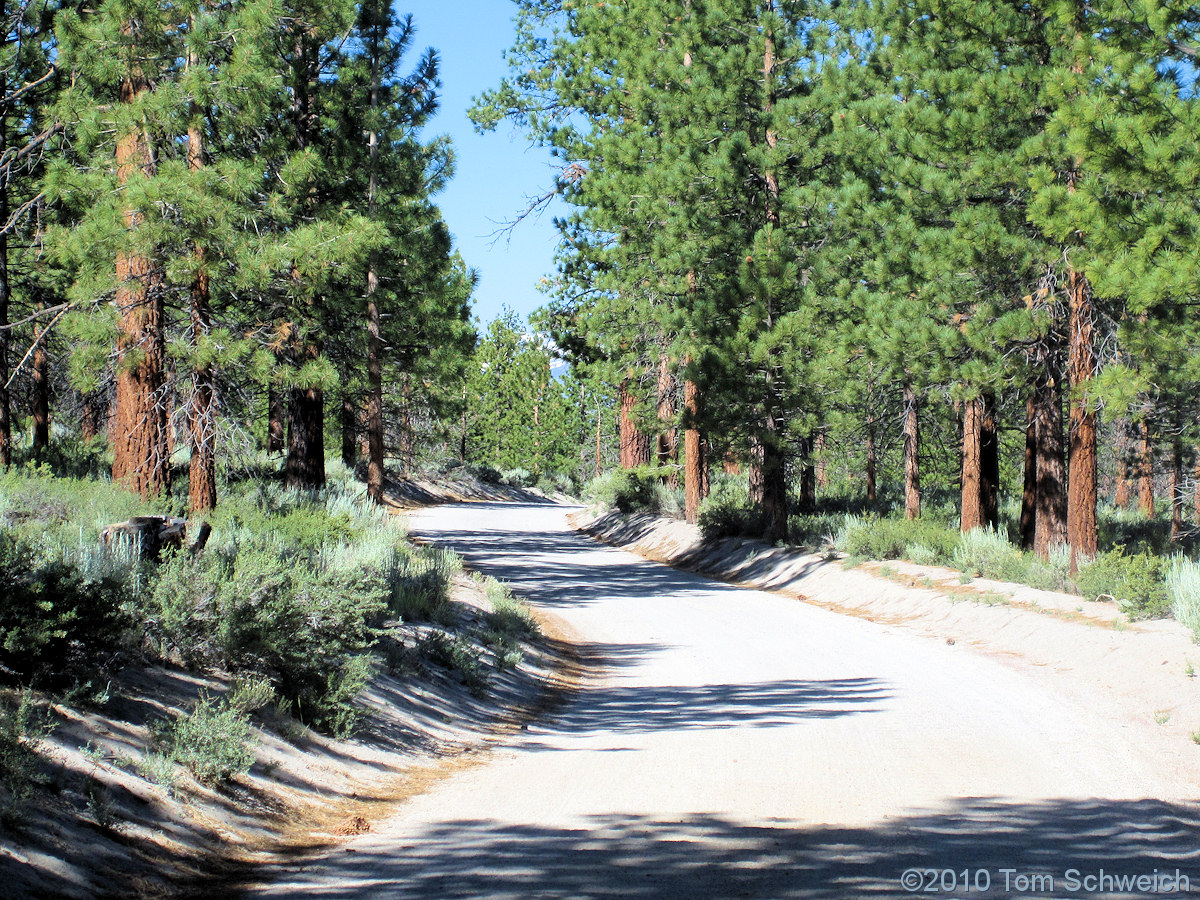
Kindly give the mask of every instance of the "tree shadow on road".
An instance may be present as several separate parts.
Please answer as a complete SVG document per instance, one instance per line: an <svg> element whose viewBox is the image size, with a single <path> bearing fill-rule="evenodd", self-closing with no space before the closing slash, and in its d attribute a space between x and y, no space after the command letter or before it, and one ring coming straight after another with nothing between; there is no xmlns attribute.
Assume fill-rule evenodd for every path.
<svg viewBox="0 0 1200 900"><path fill-rule="evenodd" d="M739 727L781 727L812 718L835 718L880 710L892 694L886 683L870 677L821 680L788 680L725 684L650 686L611 686L587 687L581 694L587 701L571 705L547 725L553 733L613 733L624 734L695 729L715 730Z"/></svg>
<svg viewBox="0 0 1200 900"><path fill-rule="evenodd" d="M1070 800L1022 803L993 798L971 798L867 828L744 824L700 813L681 821L617 815L590 817L575 828L503 824L483 819L444 822L413 838L384 847L364 843L329 855L311 882L293 868L279 876L293 897L319 896L328 900L401 897L576 898L803 898L807 900L843 900L912 897L1097 897L1187 896L1182 890L1137 891L1072 889L1066 870L1078 869L1078 880L1104 872L1116 876L1183 873L1200 888L1200 809L1153 800ZM953 872L939 891L905 890L900 875L911 868ZM964 869L973 889L963 890ZM958 891L945 890L958 878Z"/></svg>

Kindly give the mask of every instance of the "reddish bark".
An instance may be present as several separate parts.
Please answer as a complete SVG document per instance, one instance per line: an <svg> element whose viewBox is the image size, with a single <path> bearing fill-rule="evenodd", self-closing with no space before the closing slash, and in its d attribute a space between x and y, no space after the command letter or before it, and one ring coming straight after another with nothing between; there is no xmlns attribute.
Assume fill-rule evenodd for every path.
<svg viewBox="0 0 1200 900"><path fill-rule="evenodd" d="M151 260L137 251L120 251L116 258L117 289L114 301L119 312L116 375L115 410L111 429L114 457L112 480L147 498L166 492L170 477L165 396L165 314L163 293ZM118 183L123 186L138 173L152 174L154 166L151 147L141 131L118 136L116 153ZM150 88L145 78L136 73L121 81L120 102L132 103ZM136 232L143 220L139 211L130 208L122 215L128 232Z"/></svg>
<svg viewBox="0 0 1200 900"><path fill-rule="evenodd" d="M619 435L620 445L620 464L623 469L631 469L649 465L651 456L651 443L649 435L638 429L635 419L637 399L630 389L628 378L621 382L619 399L620 409Z"/></svg>
<svg viewBox="0 0 1200 900"><path fill-rule="evenodd" d="M1196 457L1196 461L1193 472L1194 491L1193 502L1193 520L1200 524L1200 448L1195 448Z"/></svg>
<svg viewBox="0 0 1200 900"><path fill-rule="evenodd" d="M10 369L9 355L10 341L9 331L5 326L9 325L10 287L8 265L8 237L7 230L0 234L0 469L7 469L12 463L12 439L11 400L9 387ZM9 215L8 184L0 184L0 222L7 222ZM7 116L3 114L7 106L0 108L0 156L7 153ZM7 79L6 70L0 70L0 93L4 92Z"/></svg>
<svg viewBox="0 0 1200 900"><path fill-rule="evenodd" d="M669 358L665 353L660 355L658 377L658 398L657 411L660 427L656 440L656 451L657 465L661 467L673 466L676 460L677 450L677 436L674 421L676 413L675 406L675 380L671 371ZM677 485L679 479L673 467L664 478L665 482L673 488Z"/></svg>
<svg viewBox="0 0 1200 900"><path fill-rule="evenodd" d="M974 398L964 403L963 418L960 526L963 533L986 526L982 501L981 485L982 429L982 399Z"/></svg>
<svg viewBox="0 0 1200 900"><path fill-rule="evenodd" d="M698 425L701 399L699 387L694 381L686 380L684 386L684 448L685 518L690 523L696 523L698 516L698 510L704 494L704 477L705 461L704 446Z"/></svg>
<svg viewBox="0 0 1200 900"><path fill-rule="evenodd" d="M912 520L920 517L921 503L919 459L919 433L918 400L916 392L911 384L905 384L903 394L904 409L903 450L905 476L904 487L906 519Z"/></svg>
<svg viewBox="0 0 1200 900"><path fill-rule="evenodd" d="M1037 474L1037 420L1037 408L1035 394L1031 393L1027 399L1022 498L1019 523L1019 544L1023 550L1032 550L1034 546L1036 524L1038 487Z"/></svg>
<svg viewBox="0 0 1200 900"><path fill-rule="evenodd" d="M81 440L88 442L96 438L102 428L106 428L104 421L108 404L96 393L86 393L81 396Z"/></svg>
<svg viewBox="0 0 1200 900"><path fill-rule="evenodd" d="M286 447L286 406L282 394L273 388L268 388L268 453L281 453Z"/></svg>
<svg viewBox="0 0 1200 900"><path fill-rule="evenodd" d="M1139 494L1138 504L1140 512L1147 518L1153 518L1155 514L1154 469L1154 457L1150 426L1148 421L1144 420L1138 424L1140 433L1138 474Z"/></svg>
<svg viewBox="0 0 1200 900"><path fill-rule="evenodd" d="M195 513L214 509L217 503L216 456L215 371L210 362L194 366L192 373L193 387L189 420L189 431L191 455L189 465L189 511ZM198 347L211 330L209 274L205 266L205 249L198 243L194 250L198 266L191 288L191 337L193 348ZM204 166L202 120L200 111L194 111L193 122L188 135L188 162L190 170L197 171ZM198 65L194 56L189 59L189 66Z"/></svg>
<svg viewBox="0 0 1200 900"><path fill-rule="evenodd" d="M1068 273L1067 289L1069 304L1068 333L1068 376L1072 391L1069 406L1068 487L1067 498L1067 540L1071 549L1071 570L1076 571L1079 561L1094 558L1098 553L1097 512L1097 433L1094 403L1087 395L1087 389L1094 376L1097 363L1093 337L1095 313L1091 288L1083 273L1073 270Z"/></svg>
<svg viewBox="0 0 1200 900"><path fill-rule="evenodd" d="M1128 440L1125 428L1121 427L1118 431L1116 449L1114 504L1119 508L1127 508L1131 501L1131 494L1129 481L1128 448Z"/></svg>
<svg viewBox="0 0 1200 900"><path fill-rule="evenodd" d="M32 450L35 455L43 455L48 448L50 438L49 367L49 355L46 350L47 336L43 327L36 327L34 334L35 350L31 361L32 387L31 405L32 431Z"/></svg>
<svg viewBox="0 0 1200 900"><path fill-rule="evenodd" d="M818 490L825 490L829 486L828 463L828 442L827 433L823 430L817 433L815 450L816 458L816 486Z"/></svg>
<svg viewBox="0 0 1200 900"><path fill-rule="evenodd" d="M1171 513L1170 542L1177 542L1181 540L1183 535L1183 449L1181 444L1177 441L1172 444L1170 493L1171 497Z"/></svg>
<svg viewBox="0 0 1200 900"><path fill-rule="evenodd" d="M867 417L865 457L866 500L873 503L877 497L877 458L876 425L874 415L872 414Z"/></svg>
<svg viewBox="0 0 1200 900"><path fill-rule="evenodd" d="M1050 551L1066 542L1066 501L1064 461L1064 441L1059 381L1052 372L1039 379L1035 389L1036 449L1037 459L1035 468L1037 479L1035 512L1034 553L1043 559L1048 558Z"/></svg>
<svg viewBox="0 0 1200 900"><path fill-rule="evenodd" d="M964 533L976 528L995 527L998 523L999 448L995 417L995 396L989 392L984 392L963 405L963 429L960 527Z"/></svg>

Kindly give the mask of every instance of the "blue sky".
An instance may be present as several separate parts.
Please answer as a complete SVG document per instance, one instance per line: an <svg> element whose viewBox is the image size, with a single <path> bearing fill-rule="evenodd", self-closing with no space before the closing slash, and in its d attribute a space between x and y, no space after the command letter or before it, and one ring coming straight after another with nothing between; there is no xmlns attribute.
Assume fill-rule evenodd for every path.
<svg viewBox="0 0 1200 900"><path fill-rule="evenodd" d="M493 133L477 135L465 114L475 96L499 83L507 68L500 54L512 44L515 6L510 0L397 0L397 14L412 14L417 31L410 59L426 47L434 47L440 55L443 88L440 112L425 132L427 136L444 133L452 136L456 155L456 175L446 190L436 198L465 262L479 271L480 281L475 297L476 314L486 324L507 304L523 316L547 300L535 287L540 278L554 272L553 256L556 238L552 225L553 209L521 222L514 230L496 240L494 233L526 207L528 199L549 189L554 171L548 151L531 146L505 122Z"/></svg>

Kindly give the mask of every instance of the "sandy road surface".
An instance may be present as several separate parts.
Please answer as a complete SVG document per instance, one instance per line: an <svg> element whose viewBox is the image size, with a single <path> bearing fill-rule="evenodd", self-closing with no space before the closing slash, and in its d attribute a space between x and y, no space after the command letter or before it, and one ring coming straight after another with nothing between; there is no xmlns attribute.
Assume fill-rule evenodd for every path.
<svg viewBox="0 0 1200 900"><path fill-rule="evenodd" d="M595 671L569 703L504 746L487 764L448 779L373 831L250 890L254 897L800 897L804 898L1185 896L1171 891L1086 890L1086 877L1183 872L1200 888L1200 791L1176 773L1161 772L1138 735L1057 695L1034 677L978 654L774 595L728 586L607 548L568 530L562 506L463 504L423 510L413 518L414 531L463 553L471 566L502 578L569 627ZM939 890L905 891L900 875L911 867L951 870Z"/></svg>

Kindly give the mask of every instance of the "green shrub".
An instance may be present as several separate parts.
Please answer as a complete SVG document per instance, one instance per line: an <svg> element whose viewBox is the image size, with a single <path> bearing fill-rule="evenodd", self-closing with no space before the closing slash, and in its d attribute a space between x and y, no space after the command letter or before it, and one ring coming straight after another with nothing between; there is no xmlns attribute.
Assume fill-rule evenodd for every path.
<svg viewBox="0 0 1200 900"><path fill-rule="evenodd" d="M531 487L536 483L537 479L529 470L520 467L508 470L501 473L501 482L506 485L518 487Z"/></svg>
<svg viewBox="0 0 1200 900"><path fill-rule="evenodd" d="M868 515L863 517L847 516L834 541L835 548L851 557L880 560L904 558L905 550L911 545L922 544L940 560L950 560L958 543L958 532L934 522L920 519L879 518Z"/></svg>
<svg viewBox="0 0 1200 900"><path fill-rule="evenodd" d="M559 493L569 496L575 492L575 485L570 475L562 473L544 473L537 481L535 486L541 491L548 496L555 493Z"/></svg>
<svg viewBox="0 0 1200 900"><path fill-rule="evenodd" d="M420 650L423 655L433 662L457 674L465 686L474 693L481 694L486 689L487 679L486 670L481 661L479 652L468 642L459 637L436 629L428 633L421 641Z"/></svg>
<svg viewBox="0 0 1200 900"><path fill-rule="evenodd" d="M165 652L175 651L189 666L218 665L237 671L273 672L283 697L303 702L302 711L320 708L323 692L335 686L330 675L345 668L348 658L365 652L375 640L374 622L382 616L387 593L386 574L368 569L358 572L296 564L293 560L267 550L246 550L231 558L209 553L196 558L178 556L163 566L146 609L147 630Z"/></svg>
<svg viewBox="0 0 1200 900"><path fill-rule="evenodd" d="M246 713L252 713L273 703L275 699L275 691L270 679L250 673L234 677L226 696L226 702L230 708Z"/></svg>
<svg viewBox="0 0 1200 900"><path fill-rule="evenodd" d="M675 472L673 467L661 467L648 466L635 469L616 469L605 473L589 482L585 490L585 499L623 513L646 512L657 514L676 514L682 507L681 497L675 489L666 488L661 482Z"/></svg>
<svg viewBox="0 0 1200 900"><path fill-rule="evenodd" d="M396 552L387 570L388 610L403 621L427 621L436 619L448 602L451 576L462 569L461 559L451 551L429 547L414 547Z"/></svg>
<svg viewBox="0 0 1200 900"><path fill-rule="evenodd" d="M252 748L250 724L246 713L202 695L191 712L166 725L160 732L159 739L165 748L168 756L189 769L200 782L209 784L229 780L250 770L255 758Z"/></svg>
<svg viewBox="0 0 1200 900"><path fill-rule="evenodd" d="M114 662L134 623L130 602L138 582L121 551L99 548L91 554L74 553L54 543L38 548L0 531L0 583L4 584L5 598L0 607L0 665L12 676L58 684L82 677L93 668Z"/></svg>
<svg viewBox="0 0 1200 900"><path fill-rule="evenodd" d="M489 484L500 484L502 481L502 476L500 472L491 466L485 464L469 463L464 468L467 474L477 479L478 481Z"/></svg>
<svg viewBox="0 0 1200 900"><path fill-rule="evenodd" d="M530 637L539 633L535 619L525 604L513 596L507 587L494 579L489 579L486 585L486 594L492 608L486 617L488 626L498 632L520 638Z"/></svg>
<svg viewBox="0 0 1200 900"><path fill-rule="evenodd" d="M1115 599L1122 611L1134 619L1156 618L1166 616L1170 611L1170 600L1165 582L1164 559L1148 552L1126 555L1121 547L1102 554L1079 571L1075 580L1081 594L1090 598L1109 596Z"/></svg>
<svg viewBox="0 0 1200 900"><path fill-rule="evenodd" d="M953 565L970 576L1013 582L1022 582L1029 571L1027 559L1020 549L1011 544L1006 537L991 529L978 528L960 535L957 546L952 555Z"/></svg>
<svg viewBox="0 0 1200 900"><path fill-rule="evenodd" d="M838 533L845 524L847 517L845 513L835 512L824 512L793 515L789 517L788 528L789 541L801 546L816 547L832 545Z"/></svg>
<svg viewBox="0 0 1200 900"><path fill-rule="evenodd" d="M938 553L931 547L924 543L917 541L906 545L903 552L903 557L918 565L937 565L943 562Z"/></svg>
<svg viewBox="0 0 1200 900"><path fill-rule="evenodd" d="M138 771L141 776L148 781L172 789L176 783L176 760L170 754L159 752L149 752L138 764Z"/></svg>
<svg viewBox="0 0 1200 900"><path fill-rule="evenodd" d="M748 485L746 479L730 478L721 478L712 483L709 495L702 500L698 512L698 525L705 539L715 539L732 536L761 534L763 530L761 515L750 501Z"/></svg>
<svg viewBox="0 0 1200 900"><path fill-rule="evenodd" d="M0 823L14 826L27 818L29 804L39 786L47 782L38 750L39 743L54 730L49 716L36 707L31 692L27 690L20 693L16 699L0 698L0 794Z"/></svg>
<svg viewBox="0 0 1200 900"><path fill-rule="evenodd" d="M360 655L346 658L335 668L326 675L321 683L298 695L295 701L295 708L299 718L313 728L342 739L350 735L364 713L355 700L368 683L373 672L370 656Z"/></svg>
<svg viewBox="0 0 1200 900"><path fill-rule="evenodd" d="M1175 618L1192 632L1193 639L1200 644L1200 563L1181 557L1173 559L1167 569L1166 580L1167 591L1171 601L1171 608Z"/></svg>
<svg viewBox="0 0 1200 900"><path fill-rule="evenodd" d="M1043 560L1030 554L1026 556L1028 570L1023 582L1032 587L1044 590L1075 592L1075 582L1071 572L1071 551L1068 545L1059 545L1051 549L1048 560Z"/></svg>

